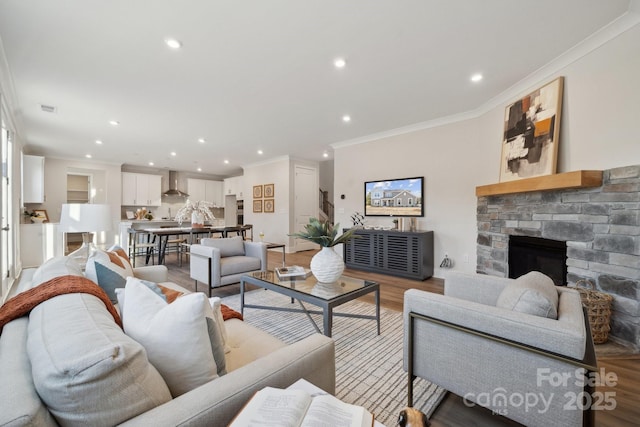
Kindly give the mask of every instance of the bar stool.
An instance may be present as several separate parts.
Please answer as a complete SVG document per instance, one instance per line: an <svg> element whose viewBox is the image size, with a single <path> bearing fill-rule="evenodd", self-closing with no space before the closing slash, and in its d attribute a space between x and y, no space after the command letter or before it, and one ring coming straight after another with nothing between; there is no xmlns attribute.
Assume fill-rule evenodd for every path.
<svg viewBox="0 0 640 427"><path fill-rule="evenodd" d="M169 252L176 252L179 261L179 265L182 266L182 256L183 244L187 243L187 239L178 234L174 236L167 236L167 237L164 243L164 249L163 251L165 255ZM174 226L161 226L161 228L171 228Z"/></svg>
<svg viewBox="0 0 640 427"><path fill-rule="evenodd" d="M155 235L152 237L150 233L130 228L128 229L129 237L129 257L132 261L132 265L135 269L136 263L136 258L139 256L146 256L145 264L149 264L149 258L155 266L155 260L154 256L156 247L155 240Z"/></svg>

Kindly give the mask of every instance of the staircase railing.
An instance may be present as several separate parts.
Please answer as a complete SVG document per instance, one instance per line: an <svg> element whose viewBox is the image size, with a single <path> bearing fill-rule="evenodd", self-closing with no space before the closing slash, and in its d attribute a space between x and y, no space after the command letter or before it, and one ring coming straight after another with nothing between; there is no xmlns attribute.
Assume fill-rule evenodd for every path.
<svg viewBox="0 0 640 427"><path fill-rule="evenodd" d="M324 191L321 189L319 189L319 208L327 217L327 221L332 224L334 223L334 207L333 203L328 200L328 191Z"/></svg>

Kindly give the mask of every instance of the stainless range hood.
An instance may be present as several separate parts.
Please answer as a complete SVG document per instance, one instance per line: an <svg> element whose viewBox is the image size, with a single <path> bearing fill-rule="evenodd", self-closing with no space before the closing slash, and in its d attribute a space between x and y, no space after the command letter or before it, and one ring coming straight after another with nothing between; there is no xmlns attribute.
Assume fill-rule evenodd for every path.
<svg viewBox="0 0 640 427"><path fill-rule="evenodd" d="M178 189L178 185L177 172L173 171L169 171L169 185L170 189L164 193L163 192L163 197L170 197L185 198L189 196L186 192L183 192Z"/></svg>

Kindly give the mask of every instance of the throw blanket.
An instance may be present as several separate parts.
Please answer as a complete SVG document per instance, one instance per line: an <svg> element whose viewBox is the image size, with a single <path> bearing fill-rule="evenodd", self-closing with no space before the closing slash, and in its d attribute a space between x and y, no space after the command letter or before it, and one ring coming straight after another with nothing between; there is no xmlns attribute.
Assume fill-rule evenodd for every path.
<svg viewBox="0 0 640 427"><path fill-rule="evenodd" d="M121 319L106 293L96 284L87 278L79 276L68 275L56 277L36 287L21 293L12 298L0 307L0 335L5 324L15 319L29 314L31 310L39 304L47 300L56 296L73 293L84 293L96 296L102 300L118 325L122 328L123 327Z"/></svg>
<svg viewBox="0 0 640 427"><path fill-rule="evenodd" d="M239 320L243 320L243 316L238 312L223 304L221 304L221 313L224 321L231 319L232 318L238 318Z"/></svg>

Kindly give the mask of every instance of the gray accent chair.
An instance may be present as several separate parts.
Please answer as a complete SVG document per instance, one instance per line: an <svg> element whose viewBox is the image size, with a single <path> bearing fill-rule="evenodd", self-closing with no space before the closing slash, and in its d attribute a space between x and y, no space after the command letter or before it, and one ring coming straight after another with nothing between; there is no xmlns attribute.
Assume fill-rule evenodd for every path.
<svg viewBox="0 0 640 427"><path fill-rule="evenodd" d="M227 285L240 282L241 276L250 272L267 271L267 248L265 243L246 241L240 236L229 238L203 238L199 244L193 244L190 248L190 277L195 280L196 292L199 281L208 285L208 293L211 297L211 288Z"/></svg>
<svg viewBox="0 0 640 427"><path fill-rule="evenodd" d="M408 405L413 403L413 380L417 377L428 380L462 397L466 405L486 407L499 414L528 426L542 426L559 425L566 426L593 425L593 411L581 411L580 397L582 392L593 393L593 388L580 382L589 371L596 370L595 352L588 324L578 291L565 287L556 287L558 294L557 319L528 314L496 306L503 289L516 280L483 275L450 272L445 279L444 295L412 289L404 293L404 367L408 374ZM566 379L560 380L557 374L564 375Z"/></svg>

